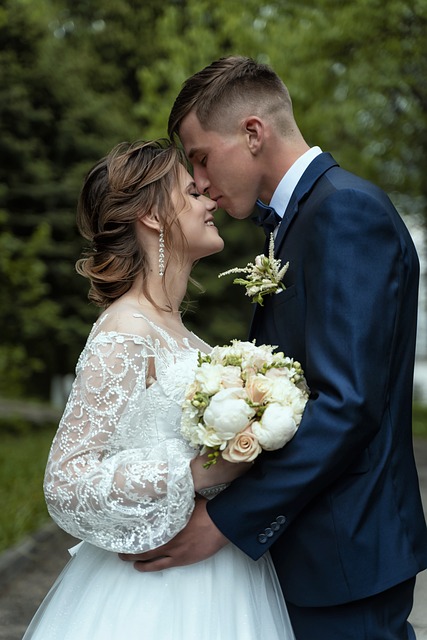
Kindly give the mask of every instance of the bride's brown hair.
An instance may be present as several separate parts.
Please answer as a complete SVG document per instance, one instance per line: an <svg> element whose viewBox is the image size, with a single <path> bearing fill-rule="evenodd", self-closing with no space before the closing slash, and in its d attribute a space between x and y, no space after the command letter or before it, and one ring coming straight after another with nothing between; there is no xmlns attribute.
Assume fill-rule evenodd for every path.
<svg viewBox="0 0 427 640"><path fill-rule="evenodd" d="M99 307L107 307L115 300L128 291L139 274L143 274L143 293L157 307L146 286L149 265L144 251L138 242L135 229L136 220L149 213L155 206L164 234L165 247L169 255L180 253L171 243L170 225L177 223L175 207L172 201L172 190L179 182L179 166L186 163L183 152L167 140L119 144L90 170L85 179L79 198L77 210L77 225L81 235L92 244L76 264L76 271L91 281L88 298ZM185 239L182 233L182 246L178 249L185 250Z"/></svg>

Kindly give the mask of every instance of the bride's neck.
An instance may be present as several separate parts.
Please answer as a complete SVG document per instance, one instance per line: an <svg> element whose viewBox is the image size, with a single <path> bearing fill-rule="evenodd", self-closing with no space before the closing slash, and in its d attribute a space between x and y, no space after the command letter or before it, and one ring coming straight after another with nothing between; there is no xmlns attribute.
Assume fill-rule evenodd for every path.
<svg viewBox="0 0 427 640"><path fill-rule="evenodd" d="M151 297L152 301L143 293L142 279L138 278L130 289L122 298L143 309L150 309L152 313L158 319L162 319L169 322L181 322L181 315L180 310L181 304L186 292L188 279L174 276L172 284L165 282L159 277L149 279L147 283L146 289Z"/></svg>

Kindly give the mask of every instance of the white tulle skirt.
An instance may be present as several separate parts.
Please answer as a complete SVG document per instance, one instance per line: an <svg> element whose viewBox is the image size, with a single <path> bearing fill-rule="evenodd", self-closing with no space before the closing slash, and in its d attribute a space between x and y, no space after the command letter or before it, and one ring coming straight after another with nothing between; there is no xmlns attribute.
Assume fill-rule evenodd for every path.
<svg viewBox="0 0 427 640"><path fill-rule="evenodd" d="M102 550L87 543L82 543L46 597L27 630L23 640L194 640L201 638L205 640L295 640L275 572L269 554L255 562L230 544L206 561L157 573L141 573L136 571L131 563L121 561L115 553Z"/></svg>

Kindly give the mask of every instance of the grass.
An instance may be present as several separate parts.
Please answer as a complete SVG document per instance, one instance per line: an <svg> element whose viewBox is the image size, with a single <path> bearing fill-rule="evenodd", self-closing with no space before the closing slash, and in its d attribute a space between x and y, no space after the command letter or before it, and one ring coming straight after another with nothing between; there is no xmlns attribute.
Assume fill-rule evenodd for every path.
<svg viewBox="0 0 427 640"><path fill-rule="evenodd" d="M36 530L49 519L43 496L43 479L45 466L50 446L56 427L30 429L16 428L14 432L9 432L0 426L0 552L19 542L23 538ZM427 406L415 404L413 414L413 431L415 437L427 437Z"/></svg>
<svg viewBox="0 0 427 640"><path fill-rule="evenodd" d="M44 501L42 484L46 462L50 446L54 433L54 428L25 431L19 433L9 433L0 429L0 552L18 542L28 534L34 531L47 521L49 517Z"/></svg>
<svg viewBox="0 0 427 640"><path fill-rule="evenodd" d="M415 437L423 437L427 438L427 405L414 404L413 409L413 433Z"/></svg>

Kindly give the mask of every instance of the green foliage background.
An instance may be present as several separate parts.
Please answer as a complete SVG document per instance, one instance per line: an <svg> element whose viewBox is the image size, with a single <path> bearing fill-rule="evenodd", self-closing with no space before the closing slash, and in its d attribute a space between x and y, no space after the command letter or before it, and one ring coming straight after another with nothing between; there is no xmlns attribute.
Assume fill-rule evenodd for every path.
<svg viewBox="0 0 427 640"><path fill-rule="evenodd" d="M75 204L86 170L119 141L164 137L170 108L185 78L220 56L239 53L272 65L288 86L293 97L296 115L307 141L333 153L340 164L379 184L393 197L402 212L418 215L423 225L426 217L427 183L425 176L427 145L427 57L426 48L427 0L351 0L271 0L36 0L3 0L0 6L0 396L48 401L52 378L72 372L97 311L86 302L87 283L74 272L74 264L83 248L75 227ZM194 275L207 291L202 295L190 290L194 303L185 316L186 324L213 345L246 335L252 309L242 292L226 278L218 280L217 273L235 265L245 265L262 247L264 235L249 222L234 223L221 211L217 219L227 246L222 253L197 264ZM54 427L28 426L8 418L0 423L0 551L40 524L46 517L41 480ZM415 407L414 434L426 435L426 407Z"/></svg>
<svg viewBox="0 0 427 640"><path fill-rule="evenodd" d="M293 96L296 115L308 141L332 152L340 163L383 186L405 210L425 215L426 185L423 173L426 165L427 63L425 44L427 0L388 0L386 10L381 0L298 0L281 0L264 3L252 0L164 0L3 0L0 14L0 396L48 399L52 377L71 373L97 311L86 302L87 283L74 273L74 264L82 248L74 223L75 205L82 179L89 166L119 141L164 136L169 109L185 78L218 57L237 52L271 64L286 82ZM187 312L187 324L212 344L245 336L252 311L242 292L230 286L230 279L217 280L217 273L234 265L244 265L262 247L262 234L248 223L236 224L220 213L220 227L227 244L223 253L199 264L193 273L207 291L201 298L192 291L197 313Z"/></svg>

